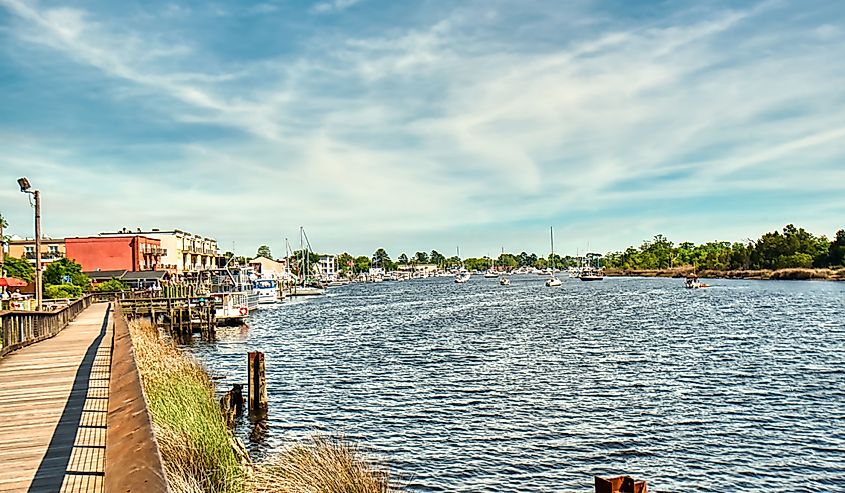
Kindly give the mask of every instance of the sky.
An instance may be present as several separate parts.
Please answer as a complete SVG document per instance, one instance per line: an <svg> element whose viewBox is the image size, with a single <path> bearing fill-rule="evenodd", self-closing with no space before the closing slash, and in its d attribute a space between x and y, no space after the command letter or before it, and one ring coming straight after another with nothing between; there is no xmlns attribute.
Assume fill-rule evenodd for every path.
<svg viewBox="0 0 845 493"><path fill-rule="evenodd" d="M228 2L0 0L0 212L10 223L9 233L32 237L32 209L14 181L24 175L42 192L44 232L52 237L92 235L122 228L177 228L217 238L222 249L248 255L263 243L282 256L286 236L297 247L303 225L316 251L368 254L383 246L391 256L434 249L451 255L459 245L462 256L496 255L500 250L548 252L549 227L554 226L557 253L619 250L662 233L675 241L745 240L792 223L829 237L845 224L845 3L826 1L512 1L486 0L442 1L344 0Z"/></svg>

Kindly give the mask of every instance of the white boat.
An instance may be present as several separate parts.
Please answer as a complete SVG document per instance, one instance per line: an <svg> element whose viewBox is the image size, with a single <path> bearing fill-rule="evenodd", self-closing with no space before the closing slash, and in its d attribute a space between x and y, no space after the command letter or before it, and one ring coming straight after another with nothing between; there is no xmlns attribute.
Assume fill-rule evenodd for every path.
<svg viewBox="0 0 845 493"><path fill-rule="evenodd" d="M268 278L262 278L252 281L252 290L253 294L257 295L259 304L272 304L280 301L279 294L279 284L276 279Z"/></svg>
<svg viewBox="0 0 845 493"><path fill-rule="evenodd" d="M325 294L325 289L315 286L303 285L296 285L291 288L290 296L317 296Z"/></svg>
<svg viewBox="0 0 845 493"><path fill-rule="evenodd" d="M702 283L698 277L694 273L693 275L687 276L685 280L685 288L690 289L698 289L710 287L708 284Z"/></svg>
<svg viewBox="0 0 845 493"><path fill-rule="evenodd" d="M457 283L465 283L469 281L471 277L471 273L467 271L462 269L462 270L458 272L455 276L454 282Z"/></svg>
<svg viewBox="0 0 845 493"><path fill-rule="evenodd" d="M604 273L601 264L601 254L593 253L586 253L584 258L583 265L580 270L579 279L583 281L596 281L604 279Z"/></svg>
<svg viewBox="0 0 845 493"><path fill-rule="evenodd" d="M250 311L248 304L248 297L245 293L239 292L233 292L227 293L212 293L210 296L214 303L215 309L215 316L217 325L241 325L249 315Z"/></svg>
<svg viewBox="0 0 845 493"><path fill-rule="evenodd" d="M484 278L498 278L499 276L500 275L496 272L491 270L489 270L484 273Z"/></svg>
<svg viewBox="0 0 845 493"><path fill-rule="evenodd" d="M555 275L555 266L554 243L553 228L550 227L551 251L550 257L551 261L550 278L545 281L545 286L552 287L561 286L561 281Z"/></svg>
<svg viewBox="0 0 845 493"><path fill-rule="evenodd" d="M503 286L509 286L511 283L510 278L506 276L502 276L499 280L499 284Z"/></svg>

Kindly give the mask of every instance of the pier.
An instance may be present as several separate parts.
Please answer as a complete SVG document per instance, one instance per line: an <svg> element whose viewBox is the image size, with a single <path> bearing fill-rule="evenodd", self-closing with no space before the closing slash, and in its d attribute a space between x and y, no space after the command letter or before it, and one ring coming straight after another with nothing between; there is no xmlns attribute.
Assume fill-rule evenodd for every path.
<svg viewBox="0 0 845 493"><path fill-rule="evenodd" d="M115 317L111 303L93 303L91 296L87 296L56 312L0 312L0 332L3 338L0 350L0 464L0 492L27 491L101 492L108 488L107 463L124 466L122 471L115 471L112 479L128 485L163 485L164 477L135 367L125 362L132 359L131 343L123 316ZM137 444L131 451L126 448L126 442ZM120 357L112 362L112 353Z"/></svg>

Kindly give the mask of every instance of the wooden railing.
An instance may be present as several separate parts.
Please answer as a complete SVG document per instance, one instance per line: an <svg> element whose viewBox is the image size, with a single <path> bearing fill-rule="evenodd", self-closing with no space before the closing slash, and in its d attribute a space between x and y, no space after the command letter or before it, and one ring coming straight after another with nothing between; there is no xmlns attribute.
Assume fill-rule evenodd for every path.
<svg viewBox="0 0 845 493"><path fill-rule="evenodd" d="M0 357L12 351L54 336L66 327L78 314L91 305L93 301L91 295L87 295L70 303L64 307L54 311L37 312L31 311L0 311L0 353Z"/></svg>

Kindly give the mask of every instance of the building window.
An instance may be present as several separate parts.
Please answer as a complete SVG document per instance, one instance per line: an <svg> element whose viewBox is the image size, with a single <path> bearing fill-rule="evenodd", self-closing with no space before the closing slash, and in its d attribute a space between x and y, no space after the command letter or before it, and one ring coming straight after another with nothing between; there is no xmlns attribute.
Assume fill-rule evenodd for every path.
<svg viewBox="0 0 845 493"><path fill-rule="evenodd" d="M56 245L49 245L48 248L49 253L58 253L58 246Z"/></svg>

